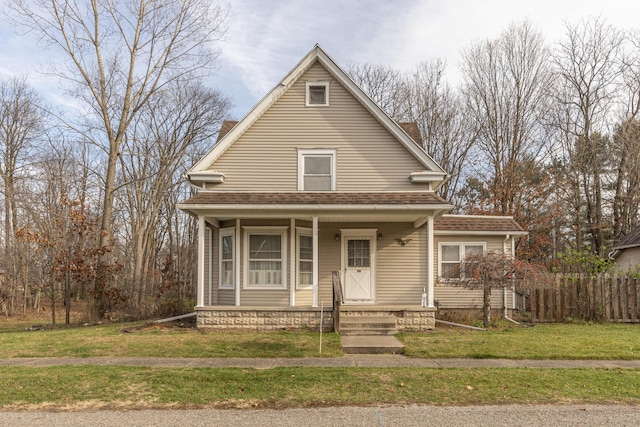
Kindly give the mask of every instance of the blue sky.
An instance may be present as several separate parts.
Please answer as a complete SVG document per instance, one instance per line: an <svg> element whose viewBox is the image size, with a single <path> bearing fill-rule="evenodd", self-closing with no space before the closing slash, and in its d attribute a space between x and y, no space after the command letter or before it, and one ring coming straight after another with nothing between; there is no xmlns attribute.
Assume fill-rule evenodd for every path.
<svg viewBox="0 0 640 427"><path fill-rule="evenodd" d="M210 79L210 84L221 89L234 100L235 107L232 113L235 119L242 118L317 42L342 66L351 61L386 64L403 70L410 70L426 59L446 58L448 79L455 85L459 80L458 61L460 50L476 40L495 37L511 22L528 19L544 33L551 44L563 36L565 21L574 23L584 17L599 16L621 29L640 28L640 2L633 0L545 0L527 1L505 0L232 0L226 37L219 45L222 52L217 74ZM32 37L18 36L8 24L0 21L0 76L28 73L31 83L53 103L62 99L57 89L59 82L34 70L51 60Z"/></svg>

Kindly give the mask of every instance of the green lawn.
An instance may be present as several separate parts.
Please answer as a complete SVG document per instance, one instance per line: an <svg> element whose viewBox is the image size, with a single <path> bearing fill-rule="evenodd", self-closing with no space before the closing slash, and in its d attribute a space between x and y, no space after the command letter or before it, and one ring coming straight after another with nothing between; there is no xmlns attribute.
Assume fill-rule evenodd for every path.
<svg viewBox="0 0 640 427"><path fill-rule="evenodd" d="M3 386L0 390L0 410L95 410L103 408L139 409L144 408L193 408L208 407L231 408L269 408L418 403L440 405L505 404L524 403L528 404L611 403L640 404L640 370L572 369L456 369L284 368L264 370L242 369L166 369L113 366L82 367L60 366L46 368L0 367Z"/></svg>
<svg viewBox="0 0 640 427"><path fill-rule="evenodd" d="M202 332L192 329L160 327L153 326L137 330L130 325L116 324L107 324L95 326L34 331L12 331L0 333L0 358L33 357L83 357L106 356L155 357L305 357L313 356L333 357L342 355L339 336L333 333L324 333L322 354L319 353L319 333L304 332ZM125 325L130 332L121 332Z"/></svg>
<svg viewBox="0 0 640 427"><path fill-rule="evenodd" d="M120 366L55 366L51 367L0 367L0 410L72 410L215 407L226 408L269 407L273 408L339 405L402 404L420 403L442 405L537 403L615 403L640 404L640 369L556 369L482 368L451 369L381 368L280 368L264 370L242 369L185 368L181 369ZM28 332L8 327L0 327L0 358L32 357L145 356L181 357L318 357L319 334L314 332L201 332L190 329L159 327L135 328L131 325L109 324L105 325ZM408 333L398 336L405 342L408 356L440 358L452 357L534 359L638 359L640 352L640 325L591 325L551 324L527 328L502 326L483 332L441 327L431 333ZM324 333L322 357L342 356L339 335Z"/></svg>
<svg viewBox="0 0 640 427"><path fill-rule="evenodd" d="M319 355L319 333L312 332L202 332L191 329L154 326L137 330L121 323L96 326L35 331L0 329L0 358L31 357L149 356L172 357L333 357L342 355L339 336L333 333L323 333L323 353ZM438 358L497 358L520 359L584 359L623 360L640 359L640 325L610 324L542 324L530 328L502 326L485 332L439 326L434 332L399 334L406 347L406 354L411 357ZM125 325L130 332L121 332Z"/></svg>
<svg viewBox="0 0 640 427"><path fill-rule="evenodd" d="M423 334L403 333L399 337L406 347L406 354L411 357L432 358L495 358L518 359L583 359L628 360L640 359L640 325L614 324L540 324L528 328L513 326L489 329L485 332L449 327L437 327L435 331Z"/></svg>

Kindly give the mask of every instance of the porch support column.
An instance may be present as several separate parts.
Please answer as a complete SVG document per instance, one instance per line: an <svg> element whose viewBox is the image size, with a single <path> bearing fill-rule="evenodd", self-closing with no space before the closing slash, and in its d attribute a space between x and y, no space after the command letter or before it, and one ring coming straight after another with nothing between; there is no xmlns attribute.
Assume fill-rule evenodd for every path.
<svg viewBox="0 0 640 427"><path fill-rule="evenodd" d="M290 246L289 244L290 251L290 281L289 279L290 287L290 306L295 306L295 290L297 281L296 272L296 254L298 250L296 246L296 238L297 234L296 229L296 222L295 218L290 218Z"/></svg>
<svg viewBox="0 0 640 427"><path fill-rule="evenodd" d="M241 236L241 228L240 219L236 219L235 229L234 246L235 252L234 256L235 262L234 261L235 271L234 273L235 277L234 284L235 282L235 305L238 306L240 305L240 289L241 285L240 281L241 263L241 252L240 248Z"/></svg>
<svg viewBox="0 0 640 427"><path fill-rule="evenodd" d="M433 215L429 215L427 221L428 246L427 251L427 283L428 287L427 298L427 306L430 308L434 308L434 284L435 282L434 273L434 220Z"/></svg>
<svg viewBox="0 0 640 427"><path fill-rule="evenodd" d="M318 292L319 294L318 285L318 267L319 269L318 262L318 217L312 217L312 251L313 255L312 270L312 276L313 292L312 307L318 307Z"/></svg>
<svg viewBox="0 0 640 427"><path fill-rule="evenodd" d="M198 242L197 249L198 247L197 266L197 307L204 307L205 269L205 216L198 216Z"/></svg>

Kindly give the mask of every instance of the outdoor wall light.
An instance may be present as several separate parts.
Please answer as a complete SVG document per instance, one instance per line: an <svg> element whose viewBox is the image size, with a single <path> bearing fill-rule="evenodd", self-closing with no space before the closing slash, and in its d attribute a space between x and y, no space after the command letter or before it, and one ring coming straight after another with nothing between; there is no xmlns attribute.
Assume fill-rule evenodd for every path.
<svg viewBox="0 0 640 427"><path fill-rule="evenodd" d="M340 240L340 234L338 233L339 234L335 234L335 240L338 241Z"/></svg>
<svg viewBox="0 0 640 427"><path fill-rule="evenodd" d="M377 237L379 241L381 241L383 237L383 236L380 232Z"/></svg>

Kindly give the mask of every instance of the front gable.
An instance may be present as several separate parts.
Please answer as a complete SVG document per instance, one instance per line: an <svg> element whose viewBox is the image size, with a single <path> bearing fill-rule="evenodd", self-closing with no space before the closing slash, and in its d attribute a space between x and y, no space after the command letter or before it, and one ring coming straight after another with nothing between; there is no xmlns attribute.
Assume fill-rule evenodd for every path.
<svg viewBox="0 0 640 427"><path fill-rule="evenodd" d="M301 172L301 157L316 150L331 159L327 152L333 152L335 169L331 171L335 183L334 190L343 192L366 191L409 191L434 189L446 178L446 174L401 127L387 116L316 46L300 64L236 126L223 136L211 152L195 165L188 175L191 181L209 190L224 191L268 191L287 192L300 190ZM309 86L326 86L326 105L309 105Z"/></svg>

